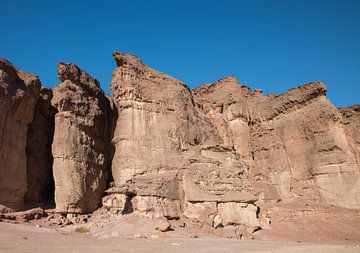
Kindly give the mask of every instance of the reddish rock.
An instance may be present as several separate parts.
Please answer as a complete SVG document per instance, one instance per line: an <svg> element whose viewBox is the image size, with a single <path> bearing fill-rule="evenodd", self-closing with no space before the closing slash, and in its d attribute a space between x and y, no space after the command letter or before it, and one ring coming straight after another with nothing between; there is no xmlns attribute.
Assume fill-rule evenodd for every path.
<svg viewBox="0 0 360 253"><path fill-rule="evenodd" d="M36 103L39 95L40 84L40 80L35 76L15 68L11 63L3 59L0 59L0 212L8 209L13 210L18 210L22 207L27 189L26 154L25 150L28 128L32 120Z"/></svg>

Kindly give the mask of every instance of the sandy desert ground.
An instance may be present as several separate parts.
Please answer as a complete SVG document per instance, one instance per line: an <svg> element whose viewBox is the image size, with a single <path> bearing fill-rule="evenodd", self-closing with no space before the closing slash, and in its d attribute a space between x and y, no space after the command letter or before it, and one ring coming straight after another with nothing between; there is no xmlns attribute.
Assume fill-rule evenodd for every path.
<svg viewBox="0 0 360 253"><path fill-rule="evenodd" d="M128 218L117 221L107 222L87 223L83 228L87 228L86 233L74 232L77 226L73 225L61 227L50 227L46 225L44 220L33 221L26 224L23 223L13 224L5 222L0 222L0 253L15 252L27 253L58 252L76 253L123 252L170 252L174 253L179 252L253 252L280 252L289 253L296 252L337 253L360 252L360 247L359 243L355 241L331 242L297 242L273 240L244 240L230 239L208 235L198 234L195 235L185 229L176 229L172 231L164 233L154 230L153 221L149 219L141 219L129 216Z"/></svg>

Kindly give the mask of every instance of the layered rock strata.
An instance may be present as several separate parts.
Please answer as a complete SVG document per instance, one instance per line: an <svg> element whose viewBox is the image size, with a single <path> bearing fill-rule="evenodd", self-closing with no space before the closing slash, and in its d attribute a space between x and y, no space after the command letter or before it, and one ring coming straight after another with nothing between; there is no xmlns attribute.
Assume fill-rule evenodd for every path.
<svg viewBox="0 0 360 253"><path fill-rule="evenodd" d="M58 66L58 75L62 83L54 88L54 93L51 103L57 110L55 117L55 129L52 147L52 152L54 160L53 168L55 183L55 199L57 212L64 213L90 213L99 207L103 193L107 185L111 155L112 118L113 110L110 101L101 89L97 80L73 64L68 64L60 63Z"/></svg>
<svg viewBox="0 0 360 253"><path fill-rule="evenodd" d="M38 97L40 86L40 80L35 76L15 68L10 62L0 59L0 210L4 211L7 209L18 210L22 207L27 189L26 151L25 151L28 128L33 118L34 110Z"/></svg>

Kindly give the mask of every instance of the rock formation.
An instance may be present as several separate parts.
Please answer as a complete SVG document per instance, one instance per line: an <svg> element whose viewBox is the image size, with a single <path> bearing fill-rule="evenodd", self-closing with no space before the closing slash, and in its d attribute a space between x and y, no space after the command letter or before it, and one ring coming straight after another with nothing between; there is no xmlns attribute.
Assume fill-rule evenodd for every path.
<svg viewBox="0 0 360 253"><path fill-rule="evenodd" d="M101 202L101 198L106 187L109 174L109 169L111 158L111 148L110 144L112 127L112 111L111 102L100 88L99 82L84 71L80 69L74 64L68 64L60 63L58 66L58 75L62 83L55 88L53 97L51 103L57 110L55 117L55 129L52 147L52 152L54 159L53 169L55 184L55 199L57 212L64 213L89 213L98 208Z"/></svg>
<svg viewBox="0 0 360 253"><path fill-rule="evenodd" d="M114 216L133 212L162 222L164 232L172 225L163 219L184 220L214 231L234 230L235 235L250 239L261 227L266 229L283 221L301 217L314 221L318 212L330 217L333 210L350 218L349 210L360 210L360 106L336 109L326 97L326 86L318 81L306 84L280 95L263 95L261 90L253 90L240 84L232 75L211 84L206 84L191 90L183 83L146 65L135 55L114 52L116 64L111 84L112 98L107 97L100 87L98 81L75 65L60 63L58 67L59 79L63 82L54 89L52 97L50 89L41 88L39 97L40 82L36 77L16 69L4 59L0 63L0 206L15 209L21 208L25 192L27 200L34 202L44 200L51 191L51 180L54 176L56 211L63 214L91 213L101 205Z"/></svg>
<svg viewBox="0 0 360 253"><path fill-rule="evenodd" d="M54 129L54 118L55 110L51 105L52 89L42 86L40 90L40 94L35 109L33 121L31 123L28 130L26 151L27 157L27 192L25 198L26 202L42 202L53 199L53 195L54 183L52 169L53 159L51 151L51 147L53 139Z"/></svg>
<svg viewBox="0 0 360 253"><path fill-rule="evenodd" d="M22 206L24 201L24 196L27 189L26 183L27 179L26 166L26 153L25 151L28 127L32 120L35 106L37 100L40 87L40 80L35 76L15 68L10 62L0 59L0 211L7 209L19 210Z"/></svg>
<svg viewBox="0 0 360 253"><path fill-rule="evenodd" d="M117 66L114 72L111 87L119 114L113 141L116 147L112 168L115 184L115 193L130 195L134 210L151 217L164 216L170 218L185 217L215 226L236 224L255 229L260 225L260 215L267 215L266 209L282 204L296 205L301 203L339 206L349 208L359 208L359 160L355 141L358 122L354 111L347 111L348 122L346 127L341 112L326 99L326 86L319 82L307 84L281 95L263 95L261 90L252 90L239 84L235 77L231 76L211 84L207 84L190 91L183 83L150 68L133 55L114 53Z"/></svg>
<svg viewBox="0 0 360 253"><path fill-rule="evenodd" d="M205 217L194 217L199 213L207 212L214 215L205 219L210 223L217 212L217 204L225 202L246 203L253 203L258 199L248 179L248 165L242 162L241 158L229 144L222 139L216 127L196 105L192 94L188 87L179 81L164 74L150 68L133 55L115 53L114 56L118 67L114 70L111 88L119 114L113 140L116 149L112 166L112 170L116 189L120 193L132 196L132 205L134 210L150 217L180 218L184 210L189 217L201 219ZM200 210L189 210L189 206L193 209L199 208ZM188 212L181 207L186 205ZM253 212L256 218L256 206Z"/></svg>
<svg viewBox="0 0 360 253"><path fill-rule="evenodd" d="M198 104L215 123L222 134L224 141L234 145L235 149L250 166L250 180L265 202L299 202L332 204L339 206L353 208L359 208L360 201L359 178L359 167L356 152L346 137L341 112L326 99L326 88L324 84L316 82L305 85L278 96L264 96L260 93L239 85L236 79L230 77L211 85L206 85L198 88L193 91Z"/></svg>

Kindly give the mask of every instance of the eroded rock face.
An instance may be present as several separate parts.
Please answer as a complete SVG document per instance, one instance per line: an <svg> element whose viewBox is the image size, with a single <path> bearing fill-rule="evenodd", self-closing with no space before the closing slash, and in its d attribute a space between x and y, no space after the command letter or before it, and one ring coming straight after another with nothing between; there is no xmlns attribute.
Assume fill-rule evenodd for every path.
<svg viewBox="0 0 360 253"><path fill-rule="evenodd" d="M196 110L191 92L187 86L173 78L154 70L142 63L140 59L132 55L114 53L118 67L114 70L111 88L115 103L119 113L113 141L116 147L112 168L113 175L116 187L125 187L139 195L146 195L178 199L182 198L181 186L182 170L189 161L189 157L196 155L199 145L206 142L217 143L221 142L210 122L206 121L200 111Z"/></svg>
<svg viewBox="0 0 360 253"><path fill-rule="evenodd" d="M60 63L58 67L59 78L63 82L54 89L53 98L49 89L41 88L39 97L40 82L36 77L16 69L8 62L0 59L0 208L19 209L22 204L28 180L27 200L32 201L43 201L50 183L52 156L55 182L56 212L73 214L93 212L102 203L103 207L115 215L133 212L152 218L194 222L210 231L229 231L239 237L252 238L259 227L270 228L272 223L281 226L281 215L296 220L307 215L314 221L318 211L331 216L331 210L360 209L360 106L336 109L326 97L327 86L319 82L313 82L288 91L280 95L263 95L261 90L252 90L242 85L231 75L212 84L206 84L191 91L185 84L146 65L133 54L113 53L117 66L113 73L111 88L114 98L108 98L100 88L98 81L75 65ZM27 160L25 154L26 137L27 141ZM54 126L54 138L50 148ZM111 185L104 196L104 190Z"/></svg>
<svg viewBox="0 0 360 253"><path fill-rule="evenodd" d="M349 107L345 108L341 108L340 111L342 114L343 123L345 127L345 131L347 139L350 145L355 151L357 155L357 163L359 167L360 165L360 113L360 105L356 105Z"/></svg>
<svg viewBox="0 0 360 253"><path fill-rule="evenodd" d="M196 103L213 120L225 142L233 146L236 151L250 166L250 178L251 184L261 196L262 201L294 203L299 202L328 204L351 208L359 208L359 168L352 138L354 127L344 127L341 112L326 99L326 86L318 82L311 83L289 91L285 94L264 96L258 91L252 91L244 86L240 86L235 78L229 77L210 85L201 86L193 91ZM345 137L346 128L349 136Z"/></svg>
<svg viewBox="0 0 360 253"><path fill-rule="evenodd" d="M35 105L37 101L40 87L40 80L35 76L15 68L10 62L0 59L0 211L7 209L18 210L22 207L27 187L26 158L26 153L25 151L28 127L33 117Z"/></svg>
<svg viewBox="0 0 360 253"><path fill-rule="evenodd" d="M59 79L63 82L54 89L54 95L51 103L57 110L55 117L55 127L54 138L52 146L52 152L54 159L53 169L55 182L55 193L56 211L63 213L88 213L96 210L101 202L101 198L106 187L109 174L108 172L111 158L111 147L112 119L113 111L110 100L106 96L99 86L99 82L84 71L73 64L69 64L59 63L58 68Z"/></svg>
<svg viewBox="0 0 360 253"><path fill-rule="evenodd" d="M156 217L179 218L184 215L192 219L212 224L214 216L218 211L216 203L230 201L241 203L254 203L258 198L248 178L249 166L234 149L232 141L223 138L223 133L201 107L196 105L192 94L188 87L179 81L147 66L138 58L132 55L115 53L114 56L118 67L114 70L111 88L118 111L118 118L113 141L116 148L112 166L115 188L134 196L131 201L133 210L152 218ZM198 210L189 210L194 206ZM208 207L212 202L213 208Z"/></svg>
<svg viewBox="0 0 360 253"><path fill-rule="evenodd" d="M42 202L53 199L54 182L52 170L53 160L51 149L54 131L54 120L55 110L51 105L52 89L42 86L40 90L40 95L36 104L35 109L34 116L28 130L26 151L27 157L27 192L25 198L26 202Z"/></svg>

